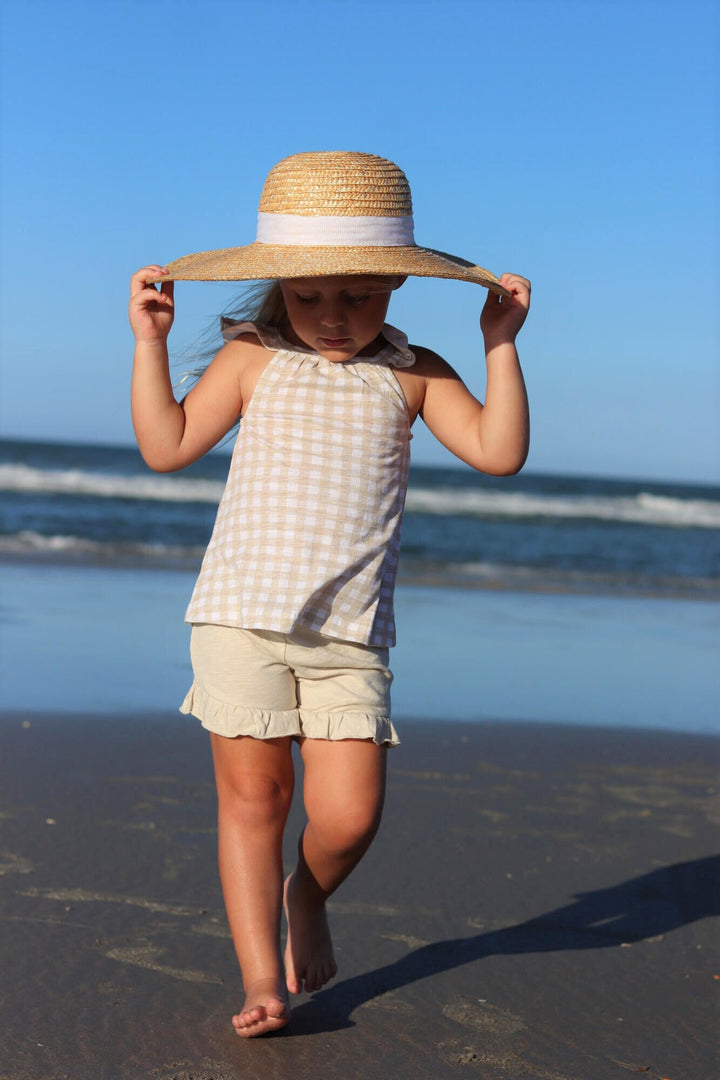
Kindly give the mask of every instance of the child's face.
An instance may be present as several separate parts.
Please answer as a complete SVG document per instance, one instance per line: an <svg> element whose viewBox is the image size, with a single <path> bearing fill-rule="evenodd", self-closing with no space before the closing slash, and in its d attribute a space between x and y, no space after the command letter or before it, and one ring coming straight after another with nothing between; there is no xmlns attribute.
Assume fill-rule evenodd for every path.
<svg viewBox="0 0 720 1080"><path fill-rule="evenodd" d="M299 340L330 361L341 362L349 360L358 355L372 355L376 350L372 348L384 324L391 293L398 284L398 279L367 275L288 279L280 282L292 330Z"/></svg>

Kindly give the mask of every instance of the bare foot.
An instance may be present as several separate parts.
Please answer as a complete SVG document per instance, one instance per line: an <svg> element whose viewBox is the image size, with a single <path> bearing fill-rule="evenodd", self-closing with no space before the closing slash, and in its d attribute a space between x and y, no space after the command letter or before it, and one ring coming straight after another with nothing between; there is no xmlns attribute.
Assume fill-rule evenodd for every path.
<svg viewBox="0 0 720 1080"><path fill-rule="evenodd" d="M309 993L319 989L335 975L337 970L324 904L311 903L296 886L294 875L290 875L285 882L284 895L285 911L288 924L288 934L285 956L286 984L290 993L299 994L304 990Z"/></svg>
<svg viewBox="0 0 720 1080"><path fill-rule="evenodd" d="M263 979L252 984L246 990L246 999L242 1012L232 1018L232 1023L239 1037L248 1038L269 1034L286 1026L289 1019L289 1011L283 987L279 993L276 979Z"/></svg>

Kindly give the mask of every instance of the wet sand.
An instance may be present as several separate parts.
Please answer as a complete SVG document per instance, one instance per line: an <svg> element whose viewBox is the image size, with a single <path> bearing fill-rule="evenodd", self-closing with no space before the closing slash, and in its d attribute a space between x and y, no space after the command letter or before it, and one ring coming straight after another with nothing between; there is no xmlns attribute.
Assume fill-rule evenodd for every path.
<svg viewBox="0 0 720 1080"><path fill-rule="evenodd" d="M247 1042L237 1039L228 1020L241 1001L241 989L217 878L214 792L207 739L195 723L166 713L109 718L6 714L0 720L0 837L1 989L0 1080L218 1080L446 1078L501 1080L622 1080L636 1074L652 1080L707 1080L719 1074L715 1035L720 968L717 952L718 876L717 740L711 736L504 723L430 725L398 721L404 745L390 754L389 792L383 826L373 848L330 906L340 974L326 990L297 999L290 1028L280 1036ZM285 847L288 865L302 817L297 796Z"/></svg>

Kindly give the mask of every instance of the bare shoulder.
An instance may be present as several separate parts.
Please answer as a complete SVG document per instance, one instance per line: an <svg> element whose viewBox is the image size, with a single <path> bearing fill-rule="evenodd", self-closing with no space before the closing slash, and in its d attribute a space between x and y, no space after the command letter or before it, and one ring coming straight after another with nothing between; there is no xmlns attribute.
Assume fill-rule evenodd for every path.
<svg viewBox="0 0 720 1080"><path fill-rule="evenodd" d="M441 356L432 350L421 346L410 346L416 357L416 362L413 367L419 375L426 378L445 377L459 377L450 364Z"/></svg>
<svg viewBox="0 0 720 1080"><path fill-rule="evenodd" d="M422 412L429 386L435 381L443 379L461 381L454 369L438 354L427 348L412 344L410 348L415 356L415 362L411 367L396 369L396 374L406 399L411 422Z"/></svg>
<svg viewBox="0 0 720 1080"><path fill-rule="evenodd" d="M223 345L217 356L236 363L255 363L261 355L268 356L268 351L253 332L248 332L239 335Z"/></svg>
<svg viewBox="0 0 720 1080"><path fill-rule="evenodd" d="M240 335L224 345L213 360L213 364L223 369L231 379L237 380L243 411L247 408L258 381L273 354L263 345L255 334L248 332Z"/></svg>

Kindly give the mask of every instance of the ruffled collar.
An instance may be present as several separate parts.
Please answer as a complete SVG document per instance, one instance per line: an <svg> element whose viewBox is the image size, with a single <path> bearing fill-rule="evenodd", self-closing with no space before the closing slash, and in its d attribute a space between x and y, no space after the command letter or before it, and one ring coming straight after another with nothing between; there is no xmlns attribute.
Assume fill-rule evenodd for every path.
<svg viewBox="0 0 720 1080"><path fill-rule="evenodd" d="M306 346L290 344L283 336L278 328L258 323L237 321L223 316L221 322L222 337L226 343L245 333L254 332L263 345L270 350L284 351L318 357L318 353ZM404 333L389 324L384 323L381 333L386 342L374 356L365 356L354 358L362 361L386 363L397 368L407 368L415 363L416 356L408 346L408 338Z"/></svg>

